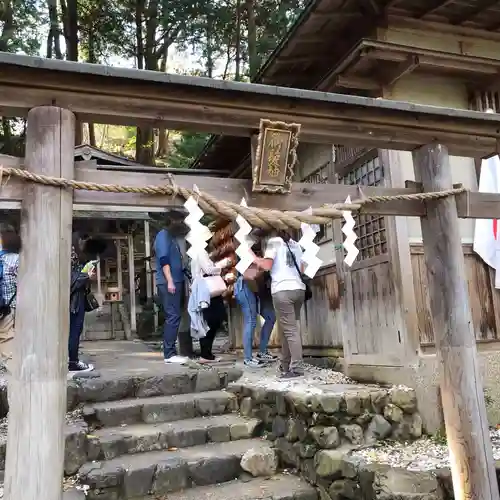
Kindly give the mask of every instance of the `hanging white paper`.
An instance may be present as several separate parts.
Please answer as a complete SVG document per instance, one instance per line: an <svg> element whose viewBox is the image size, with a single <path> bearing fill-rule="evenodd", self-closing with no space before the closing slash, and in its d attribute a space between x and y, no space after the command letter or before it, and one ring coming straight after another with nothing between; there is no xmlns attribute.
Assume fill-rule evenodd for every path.
<svg viewBox="0 0 500 500"><path fill-rule="evenodd" d="M302 260L306 265L304 272L308 277L312 279L324 262L316 256L321 248L314 242L316 235L319 230L319 225L312 225L305 223L301 223L302 236L298 243L304 250ZM312 207L303 212L305 213L312 214Z"/></svg>
<svg viewBox="0 0 500 500"><path fill-rule="evenodd" d="M208 246L208 241L212 236L212 232L204 225L200 221L204 215L196 200L192 195L185 201L184 206L188 212L188 214L184 221L190 230L186 236L186 241L191 245L187 253L192 260L201 254L206 254L206 258L209 258L205 248Z"/></svg>
<svg viewBox="0 0 500 500"><path fill-rule="evenodd" d="M355 245L355 241L357 240L357 236L354 231L355 221L353 217L351 211L343 211L343 216L345 223L342 227L342 231L346 237L343 243L344 248L347 252L344 262L350 267L351 267L358 255L359 251ZM348 196L345 202L346 204L350 204L352 199Z"/></svg>
<svg viewBox="0 0 500 500"><path fill-rule="evenodd" d="M254 243L250 235L252 228L243 216L238 215L235 222L238 224L239 228L235 235L235 239L239 242L239 244L235 252L238 256L239 260L236 266L236 270L242 275L251 265L254 261L254 255L251 249ZM242 206L247 207L246 200L243 198L240 204Z"/></svg>

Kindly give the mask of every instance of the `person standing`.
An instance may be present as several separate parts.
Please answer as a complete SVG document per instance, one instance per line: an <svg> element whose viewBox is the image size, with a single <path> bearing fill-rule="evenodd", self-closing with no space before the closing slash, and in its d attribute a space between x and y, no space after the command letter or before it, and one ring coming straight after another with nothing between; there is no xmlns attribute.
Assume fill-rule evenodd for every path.
<svg viewBox="0 0 500 500"><path fill-rule="evenodd" d="M298 323L300 319L300 311L305 299L305 293L306 287L299 272L303 270L302 257L303 253L298 243L285 233L280 233L279 236L269 238L266 247L263 258L256 257L255 263L261 270L270 271L271 277L271 289L272 299L278 322L281 328L282 336L282 357L280 370L283 378L293 378L303 375L302 364L302 342Z"/></svg>
<svg viewBox="0 0 500 500"><path fill-rule="evenodd" d="M209 298L209 302L206 307L202 309L202 314L207 327L206 334L199 339L200 347L200 354L199 363L207 363L217 362L221 360L213 354L213 346L216 335L221 329L223 324L227 319L227 313L222 294L223 292L222 287L217 293ZM220 276L223 270L229 266L232 262L231 258L227 257L216 263L212 263L207 253L202 252L191 260L191 273L193 281L192 286L196 286L197 280L203 280L211 276L219 276L221 284L226 287L222 277Z"/></svg>
<svg viewBox="0 0 500 500"><path fill-rule="evenodd" d="M239 276L234 289L234 296L241 308L243 319L243 336L244 364L252 368L257 368L264 367L265 364L276 360L277 358L268 352L268 347L269 341L276 319L272 299L266 278L266 276L261 274L254 279L248 279L244 276ZM252 353L254 332L256 328L258 314L264 318L264 323L260 332L260 337L259 352L255 358Z"/></svg>
<svg viewBox="0 0 500 500"><path fill-rule="evenodd" d="M17 289L19 262L19 254L21 247L21 241L19 236L13 227L3 224L0 227L0 332L0 352L1 360L9 373L11 371L12 355L12 347L15 331L15 316Z"/></svg>
<svg viewBox="0 0 500 500"><path fill-rule="evenodd" d="M156 264L156 279L158 292L162 305L165 317L163 332L163 347L165 363L186 364L189 358L177 355L176 344L181 318L181 308L184 291L184 271L181 251L175 237L172 221L167 219L164 227L156 236L154 243L154 249Z"/></svg>
<svg viewBox="0 0 500 500"><path fill-rule="evenodd" d="M70 373L84 373L94 370L94 365L85 363L79 359L79 352L80 340L84 325L86 308L86 297L90 290L90 280L94 274L94 269L90 268L88 272L83 272L86 256L85 249L88 239L81 236L79 232L74 232L72 236L71 261L70 302L70 323L68 343L68 350L69 358L68 369Z"/></svg>

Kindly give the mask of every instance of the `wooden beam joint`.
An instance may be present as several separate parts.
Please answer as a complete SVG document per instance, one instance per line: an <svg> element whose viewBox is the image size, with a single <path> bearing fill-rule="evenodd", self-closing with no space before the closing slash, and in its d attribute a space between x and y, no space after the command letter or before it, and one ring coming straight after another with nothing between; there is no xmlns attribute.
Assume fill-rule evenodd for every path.
<svg viewBox="0 0 500 500"><path fill-rule="evenodd" d="M416 69L417 69L420 63L418 55L412 54L406 58L406 60L398 64L394 71L385 76L384 80L383 85L389 87L393 86L395 83L405 76L410 74Z"/></svg>

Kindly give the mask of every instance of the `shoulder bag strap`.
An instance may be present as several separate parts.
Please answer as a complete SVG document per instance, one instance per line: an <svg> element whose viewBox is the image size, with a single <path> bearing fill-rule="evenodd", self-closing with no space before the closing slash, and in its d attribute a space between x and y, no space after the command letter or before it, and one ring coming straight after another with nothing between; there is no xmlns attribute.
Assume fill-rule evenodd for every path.
<svg viewBox="0 0 500 500"><path fill-rule="evenodd" d="M295 267L301 280L304 281L302 276L303 276L302 272L301 272L299 267L295 258L295 256L290 247L287 241L284 241L291 256Z"/></svg>

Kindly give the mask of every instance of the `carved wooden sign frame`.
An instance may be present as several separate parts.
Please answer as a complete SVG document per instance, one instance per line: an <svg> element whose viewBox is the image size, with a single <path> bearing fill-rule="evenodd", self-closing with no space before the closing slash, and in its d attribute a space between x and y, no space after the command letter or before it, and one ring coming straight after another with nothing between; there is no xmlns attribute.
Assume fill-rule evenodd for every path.
<svg viewBox="0 0 500 500"><path fill-rule="evenodd" d="M257 192L287 194L291 192L292 182L294 174L294 168L297 161L297 149L299 142L300 124L280 122L275 122L265 119L261 119L259 132L253 165L253 180L252 191Z"/></svg>

